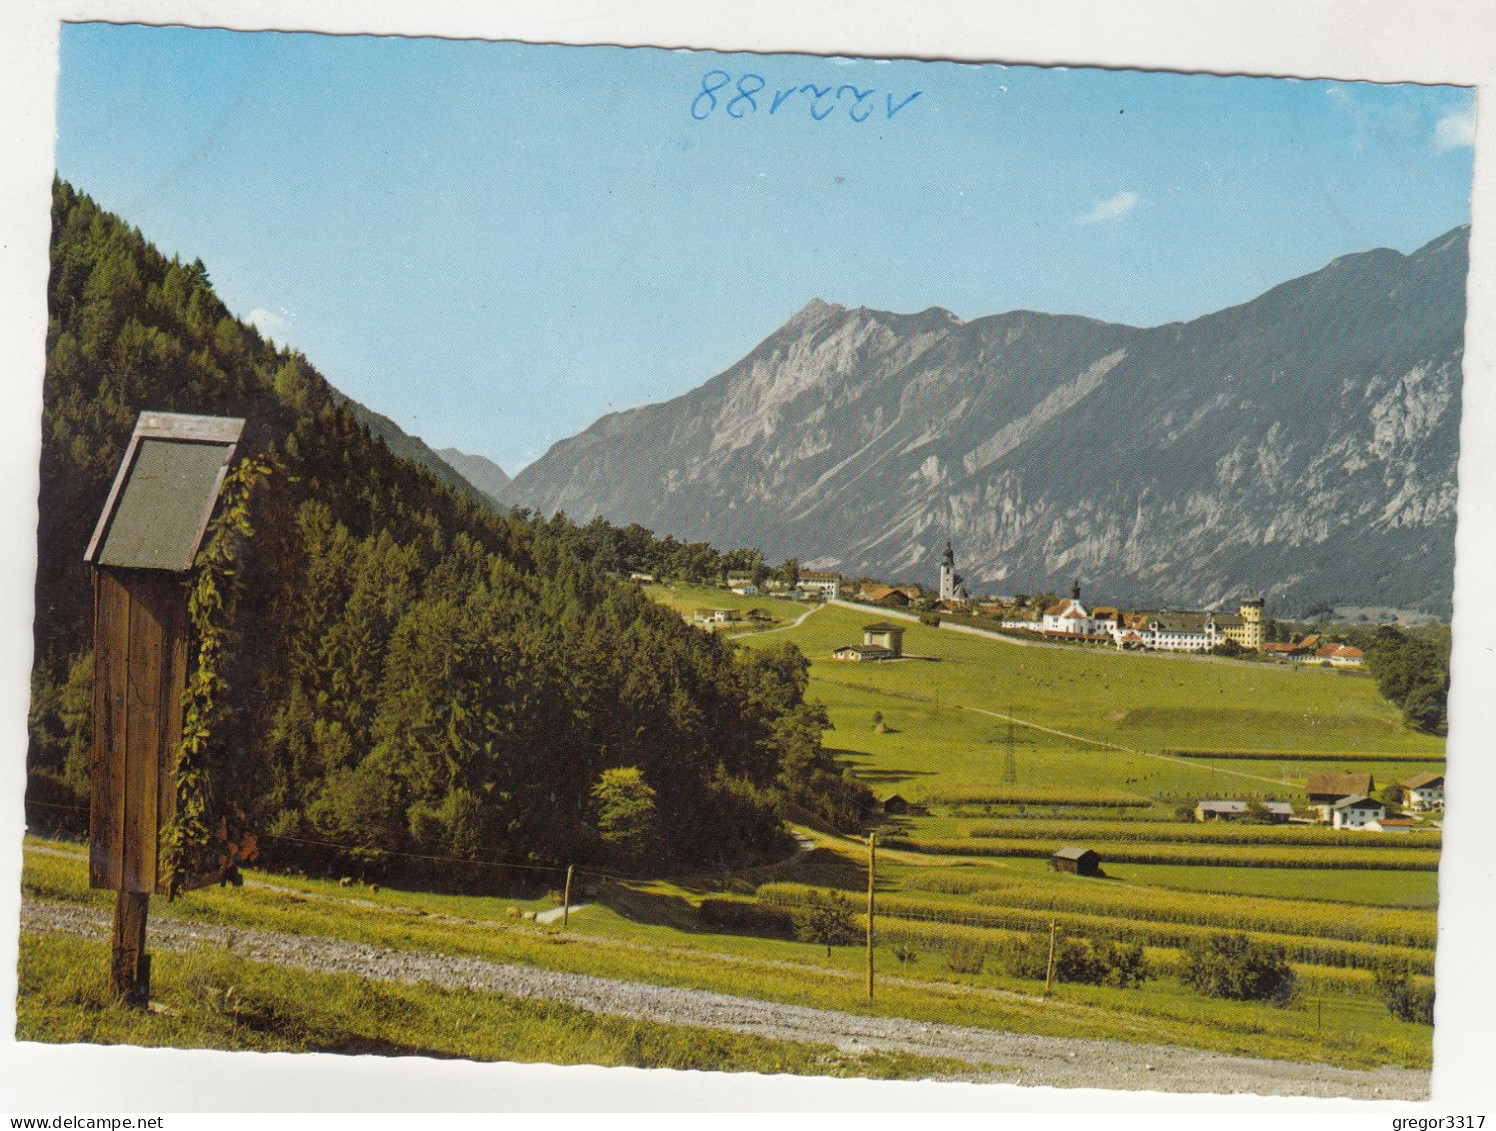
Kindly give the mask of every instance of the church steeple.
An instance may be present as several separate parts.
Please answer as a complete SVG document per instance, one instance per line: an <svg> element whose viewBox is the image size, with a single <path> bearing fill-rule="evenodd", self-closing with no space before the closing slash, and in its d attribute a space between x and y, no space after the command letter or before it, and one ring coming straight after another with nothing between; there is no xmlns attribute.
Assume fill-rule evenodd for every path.
<svg viewBox="0 0 1496 1131"><path fill-rule="evenodd" d="M952 600L956 598L960 579L956 574L953 547L948 539L941 561L939 591L941 600Z"/></svg>

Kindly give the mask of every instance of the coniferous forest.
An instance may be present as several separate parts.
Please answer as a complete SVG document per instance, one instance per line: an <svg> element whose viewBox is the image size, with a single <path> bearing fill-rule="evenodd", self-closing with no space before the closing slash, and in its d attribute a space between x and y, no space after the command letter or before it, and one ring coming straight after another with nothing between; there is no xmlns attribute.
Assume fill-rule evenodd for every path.
<svg viewBox="0 0 1496 1131"><path fill-rule="evenodd" d="M28 802L32 823L86 822L91 704L91 591L82 553L141 409L245 417L239 456L258 457L269 469L249 503L252 529L236 564L238 592L209 764L213 805L242 810L272 865L450 874L450 867L421 857L506 862L594 861L627 868L739 863L782 849L781 815L795 808L836 824L855 821L866 794L820 749L825 713L804 701L807 663L794 648L739 652L605 574L582 532L564 519L500 513L389 452L306 359L232 317L215 295L205 266L165 258L135 229L61 181L54 188L41 470Z"/></svg>

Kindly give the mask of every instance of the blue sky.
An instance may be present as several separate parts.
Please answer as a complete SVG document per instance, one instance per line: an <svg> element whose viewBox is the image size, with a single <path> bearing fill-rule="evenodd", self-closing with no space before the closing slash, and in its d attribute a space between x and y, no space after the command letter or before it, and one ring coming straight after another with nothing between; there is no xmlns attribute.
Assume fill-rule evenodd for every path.
<svg viewBox="0 0 1496 1131"><path fill-rule="evenodd" d="M169 252L203 260L229 308L305 353L334 384L434 444L487 454L511 472L607 411L681 394L733 363L811 298L906 312L942 305L967 319L1021 307L1144 324L1186 319L1242 301L1340 255L1381 245L1409 251L1470 218L1474 93L1460 88L959 64L72 24L63 29L58 107L57 171Z"/></svg>

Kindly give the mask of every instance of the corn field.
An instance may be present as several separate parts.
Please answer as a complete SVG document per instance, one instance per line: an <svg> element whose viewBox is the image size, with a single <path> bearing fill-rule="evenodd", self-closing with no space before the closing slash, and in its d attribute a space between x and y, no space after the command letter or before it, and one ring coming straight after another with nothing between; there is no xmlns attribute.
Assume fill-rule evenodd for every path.
<svg viewBox="0 0 1496 1131"><path fill-rule="evenodd" d="M1438 871L1439 849L1406 848L1333 847L1307 848L1292 845L1184 844L1158 842L1146 843L1108 841L1101 862L1186 865L1208 867L1241 867L1417 871ZM941 855L1046 858L1072 838L1048 837L1027 839L937 838L916 840L902 837L889 838L886 845L891 848Z"/></svg>

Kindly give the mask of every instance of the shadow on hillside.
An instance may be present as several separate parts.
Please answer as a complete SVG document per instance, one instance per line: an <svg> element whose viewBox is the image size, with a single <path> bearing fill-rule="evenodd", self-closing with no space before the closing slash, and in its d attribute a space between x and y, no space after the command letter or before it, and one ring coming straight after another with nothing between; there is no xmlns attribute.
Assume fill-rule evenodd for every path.
<svg viewBox="0 0 1496 1131"><path fill-rule="evenodd" d="M670 893L633 889L618 882L602 885L596 900L625 919L642 924L667 927L691 934L731 934L746 937L761 937L777 933L746 925L740 927L703 922L695 905L684 896ZM865 891L866 874L861 865L830 849L815 848L779 865L752 870L743 878L746 882L721 889L741 895L751 894L757 884L775 882L794 883L845 891Z"/></svg>
<svg viewBox="0 0 1496 1131"><path fill-rule="evenodd" d="M824 751L840 762L846 763L859 779L869 784L884 783L908 780L926 776L934 776L935 771L906 768L876 768L863 765L874 756L865 752L827 747Z"/></svg>
<svg viewBox="0 0 1496 1131"><path fill-rule="evenodd" d="M923 776L932 776L933 771L924 771L904 769L871 769L857 768L855 772L859 779L868 784L874 784L898 782L912 779Z"/></svg>

